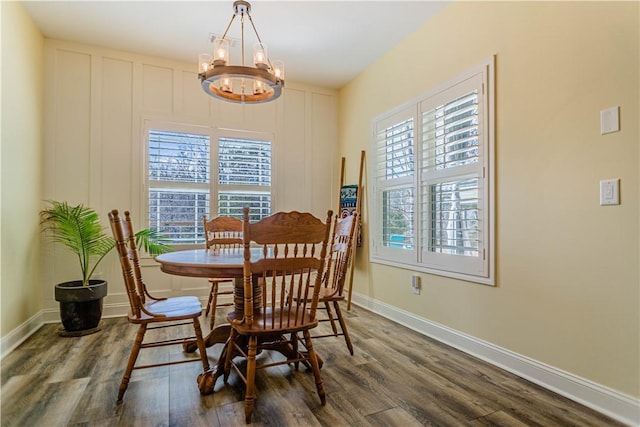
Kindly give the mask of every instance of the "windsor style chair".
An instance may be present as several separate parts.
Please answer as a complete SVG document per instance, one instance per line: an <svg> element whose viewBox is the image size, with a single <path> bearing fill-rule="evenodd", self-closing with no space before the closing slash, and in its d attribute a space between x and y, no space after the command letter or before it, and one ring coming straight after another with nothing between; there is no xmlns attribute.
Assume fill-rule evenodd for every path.
<svg viewBox="0 0 640 427"><path fill-rule="evenodd" d="M120 262L126 290L130 306L128 317L130 323L138 325L138 329L118 392L118 401L122 400L127 389L133 369L142 369L184 363L201 361L204 372L210 369L199 319L202 312L202 307L198 298L194 296L184 296L168 298L157 298L150 295L144 282L142 276L132 223L129 210L124 212L124 218L120 218L118 210L113 209L108 215ZM187 358L169 362L161 362L135 366L141 349L173 345L181 345L196 340L200 358ZM184 334L169 339L145 341L145 336L147 332L155 329L177 327L181 332L186 322L193 325L194 336L184 336Z"/></svg>
<svg viewBox="0 0 640 427"><path fill-rule="evenodd" d="M225 356L224 377L226 383L232 367L245 384L245 421L250 424L255 402L255 382L256 370L276 365L302 362L313 370L317 392L324 406L326 399L318 361L309 331L318 325L316 312L333 212L329 211L325 222L308 213L295 212L280 212L254 223L249 223L249 208L245 208L243 226L244 266L244 313L242 318L237 318L233 312L228 315L231 331ZM283 342L290 348L289 356L284 360L258 365L256 361L256 352L265 350L272 346L282 346ZM252 261L250 250L252 245L262 248L262 258ZM305 351L298 350L298 333L303 334ZM246 366L234 360L239 354L246 362ZM254 283L259 284L254 292Z"/></svg>

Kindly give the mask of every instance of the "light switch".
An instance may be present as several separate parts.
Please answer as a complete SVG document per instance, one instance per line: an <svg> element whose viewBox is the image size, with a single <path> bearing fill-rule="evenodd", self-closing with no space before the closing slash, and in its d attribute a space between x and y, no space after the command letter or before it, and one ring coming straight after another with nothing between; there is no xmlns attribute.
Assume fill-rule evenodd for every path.
<svg viewBox="0 0 640 427"><path fill-rule="evenodd" d="M619 131L619 106L600 111L601 127L601 133L602 135Z"/></svg>
<svg viewBox="0 0 640 427"><path fill-rule="evenodd" d="M619 205L619 179L611 179L607 180L600 180L600 205Z"/></svg>

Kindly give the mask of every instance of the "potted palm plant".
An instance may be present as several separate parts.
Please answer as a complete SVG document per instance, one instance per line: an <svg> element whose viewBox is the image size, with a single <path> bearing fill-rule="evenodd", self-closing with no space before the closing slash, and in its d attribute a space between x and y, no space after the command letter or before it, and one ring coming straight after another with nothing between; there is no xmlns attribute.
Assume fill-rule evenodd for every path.
<svg viewBox="0 0 640 427"><path fill-rule="evenodd" d="M97 267L104 258L115 246L114 238L107 236L96 211L82 205L70 206L67 202L49 201L49 207L40 212L41 223L43 233L51 238L54 243L61 243L77 256L80 265L81 279L55 284L55 299L60 303L60 314L63 327L62 335L77 336L95 332L99 329L102 312L102 302L107 293L107 281L98 279L91 279ZM144 229L135 234L136 245L151 255L157 255L172 250L155 231Z"/></svg>

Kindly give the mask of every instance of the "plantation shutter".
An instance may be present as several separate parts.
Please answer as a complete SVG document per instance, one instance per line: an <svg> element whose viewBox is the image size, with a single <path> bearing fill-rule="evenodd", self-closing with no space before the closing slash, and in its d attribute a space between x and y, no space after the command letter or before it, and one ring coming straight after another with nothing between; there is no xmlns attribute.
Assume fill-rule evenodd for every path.
<svg viewBox="0 0 640 427"><path fill-rule="evenodd" d="M251 208L251 221L259 220L271 214L272 198L272 135L268 133L223 129L158 121L145 121L146 165L147 172L145 184L150 198L142 203L147 203L149 228L162 233L171 245L199 245L204 243L203 216L229 216L241 218L244 205Z"/></svg>
<svg viewBox="0 0 640 427"><path fill-rule="evenodd" d="M375 167L377 222L375 237L375 247L376 253L393 259L402 260L416 257L412 253L415 249L415 169L414 110L410 109L402 111L376 123L375 132L376 148L375 157Z"/></svg>
<svg viewBox="0 0 640 427"><path fill-rule="evenodd" d="M244 206L250 206L251 220L259 220L271 214L271 192L272 164L271 143L267 141L237 138L220 137L219 141L218 168L218 180L219 184L218 197L219 215L230 216L242 218L242 210Z"/></svg>
<svg viewBox="0 0 640 427"><path fill-rule="evenodd" d="M196 241L198 235L202 233L202 216L209 211L210 171L210 139L208 135L156 130L150 130L148 145L149 195L149 227L157 231L167 238L170 244L191 243Z"/></svg>
<svg viewBox="0 0 640 427"><path fill-rule="evenodd" d="M483 217L486 213L483 188L484 174L483 151L479 142L483 124L482 109L482 78L474 76L420 103L422 156L420 180L421 202L422 261L436 268L454 269L471 274L477 274L484 270Z"/></svg>

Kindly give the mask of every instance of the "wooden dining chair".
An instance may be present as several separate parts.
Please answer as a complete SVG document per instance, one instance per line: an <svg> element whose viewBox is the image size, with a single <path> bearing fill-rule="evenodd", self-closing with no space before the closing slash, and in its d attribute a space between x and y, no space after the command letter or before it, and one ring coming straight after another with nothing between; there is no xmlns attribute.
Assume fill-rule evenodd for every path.
<svg viewBox="0 0 640 427"><path fill-rule="evenodd" d="M128 386L133 370L184 363L201 361L204 371L209 370L209 364L199 320L202 310L200 300L194 296L186 296L167 298L156 298L150 295L143 280L139 260L130 213L125 210L124 219L120 217L118 211L114 209L109 214L111 228L118 253L126 290L130 305L130 311L127 318L130 323L138 325L138 329L123 377L119 388L118 401L121 401ZM172 345L181 345L194 340L196 341L200 357L181 359L175 361L136 366L136 361L141 349ZM182 330L183 325L192 323L195 336L183 336L155 341L144 341L146 332L156 329L174 327L178 327Z"/></svg>
<svg viewBox="0 0 640 427"><path fill-rule="evenodd" d="M339 304L345 300L344 289L346 279L352 256L357 227L357 211L352 214L341 219L336 215L334 222L329 252L325 266L325 270L322 280L322 286L320 291L318 309L326 310L326 317L319 318L319 322L330 322L333 333L313 336L314 339L321 338L343 336L349 351L353 355L353 347L342 311ZM336 325L336 318L340 328L340 331ZM335 311L335 317L332 311L331 305Z"/></svg>
<svg viewBox="0 0 640 427"><path fill-rule="evenodd" d="M226 384L232 367L246 385L245 398L245 422L250 423L254 407L255 393L255 377L257 369L284 364L304 362L313 371L316 387L323 406L326 401L317 355L314 350L309 330L317 326L316 312L331 223L331 210L325 222L308 213L295 212L280 212L254 223L249 222L249 208L245 207L243 230L244 262L244 317L237 318L233 311L227 318L232 327L225 355L224 378ZM290 350L286 359L257 366L256 352L284 346ZM260 259L252 261L250 249L252 245L260 246L262 254ZM297 333L303 334L306 351L298 351ZM245 370L234 359L239 355L247 362Z"/></svg>
<svg viewBox="0 0 640 427"><path fill-rule="evenodd" d="M234 248L241 248L243 243L242 236L242 231L243 221L239 218L219 216L209 220L205 214L203 218L206 249L211 250ZM216 308L226 306L233 306L233 298L229 301L218 303L218 296L223 295L233 295L233 278L209 278L210 287L210 291L205 313L207 317L211 311L210 324L212 330L215 324ZM231 283L230 287L223 288L219 285Z"/></svg>

